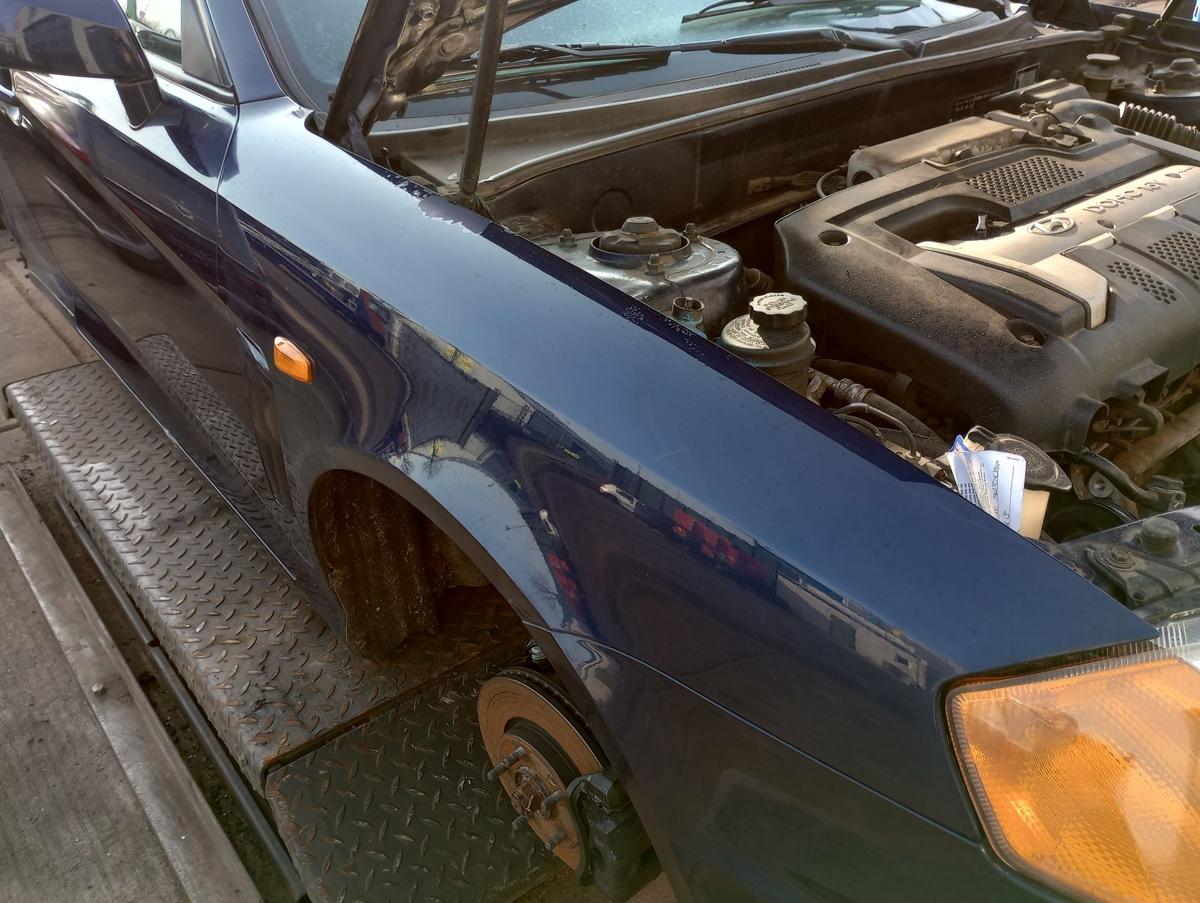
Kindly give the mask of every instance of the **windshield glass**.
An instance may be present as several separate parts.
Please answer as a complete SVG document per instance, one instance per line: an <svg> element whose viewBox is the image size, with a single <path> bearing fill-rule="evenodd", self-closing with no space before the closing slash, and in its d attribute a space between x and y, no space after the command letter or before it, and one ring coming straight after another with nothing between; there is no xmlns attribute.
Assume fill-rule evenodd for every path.
<svg viewBox="0 0 1200 903"><path fill-rule="evenodd" d="M834 27L895 33L940 25L973 15L978 11L937 0L844 0L830 3L812 2L796 6L737 11L720 9L719 14L685 23L682 18L703 8L704 0L659 0L652 11L634 17L628 14L628 4L619 0L580 0L509 31L505 43L593 43L674 44L725 39L737 36L807 28Z"/></svg>
<svg viewBox="0 0 1200 903"><path fill-rule="evenodd" d="M660 0L631 16L628 0L578 0L509 31L504 39L507 46L532 43L675 44L717 40L736 36L806 28L837 27L849 30L896 34L953 23L977 14L977 10L938 0L845 0L750 10L721 10L721 14L684 23L683 17L700 11L706 0ZM324 106L335 88L365 6L365 0L259 0L271 31L296 78L315 103Z"/></svg>

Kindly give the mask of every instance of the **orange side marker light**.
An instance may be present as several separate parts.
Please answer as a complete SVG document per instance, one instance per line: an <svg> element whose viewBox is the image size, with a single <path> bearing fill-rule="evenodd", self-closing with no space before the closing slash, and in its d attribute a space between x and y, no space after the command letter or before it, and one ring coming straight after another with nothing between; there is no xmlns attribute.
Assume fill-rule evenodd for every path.
<svg viewBox="0 0 1200 903"><path fill-rule="evenodd" d="M313 360L299 348L292 340L278 336L274 339L274 364L280 372L302 383L309 384L313 381Z"/></svg>

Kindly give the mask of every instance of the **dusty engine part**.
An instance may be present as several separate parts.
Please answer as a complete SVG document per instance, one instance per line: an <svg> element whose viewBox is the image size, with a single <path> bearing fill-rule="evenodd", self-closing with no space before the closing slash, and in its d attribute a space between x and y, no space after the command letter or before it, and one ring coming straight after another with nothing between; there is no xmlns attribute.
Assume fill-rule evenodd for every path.
<svg viewBox="0 0 1200 903"><path fill-rule="evenodd" d="M1121 103L1118 123L1123 127L1192 149L1200 149L1200 128L1181 123L1175 115L1135 104Z"/></svg>
<svg viewBox="0 0 1200 903"><path fill-rule="evenodd" d="M928 241L920 243L921 248L980 262L984 266L1020 272L1041 283L1056 283L1062 292L1084 307L1084 327L1094 330L1107 320L1111 277L1128 273L1122 265L1089 266L1085 258L1093 247L1111 248L1127 240L1125 232L1119 240L1116 233L1158 217L1169 223L1180 215L1171 204L1200 192L1200 167L1188 164L1162 167L995 236L938 242Z"/></svg>
<svg viewBox="0 0 1200 903"><path fill-rule="evenodd" d="M927 469L922 462L931 461L944 453L949 443L913 414L877 391L850 378L836 378L819 371L814 371L809 386L809 398L820 403L831 403L834 414L867 434L883 440L885 444L900 450L912 461L931 473L937 473L942 469L939 464ZM846 366L843 362L824 361L826 365L832 364Z"/></svg>
<svg viewBox="0 0 1200 903"><path fill-rule="evenodd" d="M905 374L942 396L950 409L998 433L1012 433L1048 450L1074 452L1085 446L1093 420L1109 400L1152 398L1200 364L1200 268L1200 152L1140 141L1095 114L1046 130L1043 144L1019 145L960 162L925 162L847 189L783 218L776 226L781 285L809 298L811 324L846 348L865 348L879 365ZM1115 112L1112 106L1078 98L1078 86L1062 94L1072 103ZM998 116L1007 126L1020 123L1019 116Z"/></svg>
<svg viewBox="0 0 1200 903"><path fill-rule="evenodd" d="M702 301L704 332L714 336L745 299L743 266L739 253L727 244L700 235L691 227L682 232L661 226L650 216L629 217L620 229L601 233L574 234L568 230L556 239L541 242L550 251L634 297L670 316L674 299L684 296Z"/></svg>
<svg viewBox="0 0 1200 903"><path fill-rule="evenodd" d="M704 303L698 299L689 297L678 297L672 303L671 315L673 319L688 329L704 335Z"/></svg>
<svg viewBox="0 0 1200 903"><path fill-rule="evenodd" d="M1133 444L1115 457L1114 462L1135 480L1140 479L1172 454L1200 437L1200 403L1181 412L1159 431Z"/></svg>
<svg viewBox="0 0 1200 903"><path fill-rule="evenodd" d="M1193 58L1182 57L1160 65L1150 64L1120 73L1113 87L1109 98L1115 102L1126 102L1158 110L1176 117L1186 125L1200 125L1200 66Z"/></svg>
<svg viewBox="0 0 1200 903"><path fill-rule="evenodd" d="M592 883L613 900L625 900L659 873L658 861L633 806L617 781L607 772L604 757L578 713L555 682L540 672L524 666L502 670L481 687L477 703L479 726L489 758L494 766L487 777L500 781L516 812L516 824L525 823L554 855L574 871L580 883Z"/></svg>
<svg viewBox="0 0 1200 903"><path fill-rule="evenodd" d="M1080 71L1080 80L1090 96L1103 100L1108 100L1122 60L1119 55L1107 53L1087 54L1086 63Z"/></svg>
<svg viewBox="0 0 1200 903"><path fill-rule="evenodd" d="M1164 475L1153 475L1142 485L1137 484L1129 474L1117 463L1086 448L1076 456L1080 464L1091 468L1124 497L1139 506L1142 513L1177 509L1186 502L1186 494L1180 481Z"/></svg>
<svg viewBox="0 0 1200 903"><path fill-rule="evenodd" d="M872 146L861 148L850 156L847 171L847 185L855 185L868 180L881 177L924 161L946 164L971 158L981 154L1013 147L1021 143L1028 135L1028 131L981 117L970 117L936 128Z"/></svg>
<svg viewBox="0 0 1200 903"><path fill-rule="evenodd" d="M1176 117L1186 125L1200 125L1200 66L1194 58L1182 56L1173 58L1161 52L1143 48L1131 54L1126 50L1124 58L1119 52L1119 41L1106 41L1101 53L1088 53L1085 64L1076 72L1076 79L1091 97L1099 100L1140 105Z"/></svg>
<svg viewBox="0 0 1200 903"><path fill-rule="evenodd" d="M809 368L815 356L815 347L807 321L807 303L803 297L789 293L771 293L756 297L750 303L750 312L729 322L722 331L720 339L722 346L796 391L805 394L809 383Z"/></svg>
<svg viewBox="0 0 1200 903"><path fill-rule="evenodd" d="M1200 609L1200 508L1187 508L1117 526L1058 545L1052 549L1054 555L1151 622L1165 619L1182 612Z"/></svg>

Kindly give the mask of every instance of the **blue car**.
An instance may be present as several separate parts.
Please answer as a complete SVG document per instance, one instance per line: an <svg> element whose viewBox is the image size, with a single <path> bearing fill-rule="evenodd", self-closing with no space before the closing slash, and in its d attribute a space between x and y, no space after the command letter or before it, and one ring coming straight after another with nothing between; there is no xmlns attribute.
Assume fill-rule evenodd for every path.
<svg viewBox="0 0 1200 903"><path fill-rule="evenodd" d="M1200 896L1200 609L1200 284L1200 33L1179 1L1156 18L1072 0L1021 4L1000 0L669 0L644 5L602 0L0 0L0 199L33 278L261 539L340 638L366 659L396 662L421 638L468 628L472 593L499 593L525 632L523 657L482 685L476 705L481 741L519 822L584 881L625 900L662 869L680 900L1194 899Z"/></svg>

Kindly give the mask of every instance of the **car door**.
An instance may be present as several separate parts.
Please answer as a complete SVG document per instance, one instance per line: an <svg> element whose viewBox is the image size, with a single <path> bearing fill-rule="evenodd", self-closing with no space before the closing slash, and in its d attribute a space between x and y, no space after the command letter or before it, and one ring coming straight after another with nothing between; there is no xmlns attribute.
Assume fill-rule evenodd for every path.
<svg viewBox="0 0 1200 903"><path fill-rule="evenodd" d="M81 331L226 491L244 501L271 493L254 427L255 393L247 381L260 364L218 291L216 191L239 111L210 28L203 27L204 5L193 0L126 0L125 9L156 76L163 101L149 121L135 126L116 84L111 80L13 72L0 91L7 115L0 120L0 187L12 228L26 253L33 273L73 314Z"/></svg>

